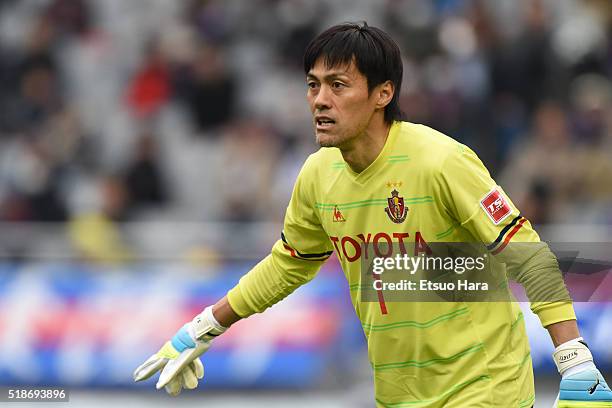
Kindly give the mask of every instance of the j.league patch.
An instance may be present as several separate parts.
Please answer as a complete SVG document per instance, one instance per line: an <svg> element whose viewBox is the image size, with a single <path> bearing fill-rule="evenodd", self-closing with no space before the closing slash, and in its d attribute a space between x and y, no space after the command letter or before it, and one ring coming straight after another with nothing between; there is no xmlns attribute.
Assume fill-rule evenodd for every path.
<svg viewBox="0 0 612 408"><path fill-rule="evenodd" d="M496 226L500 223L512 213L512 209L510 205L498 189L497 186L483 198L480 202L481 206L485 212L493 222Z"/></svg>

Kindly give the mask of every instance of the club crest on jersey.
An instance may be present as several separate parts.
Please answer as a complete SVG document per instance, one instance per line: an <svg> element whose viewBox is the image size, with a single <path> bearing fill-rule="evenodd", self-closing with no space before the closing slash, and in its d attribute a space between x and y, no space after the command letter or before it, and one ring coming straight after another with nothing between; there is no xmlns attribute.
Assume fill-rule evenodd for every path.
<svg viewBox="0 0 612 408"><path fill-rule="evenodd" d="M338 206L334 206L333 213L333 222L345 222L346 220L341 212L338 208Z"/></svg>
<svg viewBox="0 0 612 408"><path fill-rule="evenodd" d="M387 198L388 204L389 205L385 208L385 212L394 223L402 223L406 218L408 212L408 208L404 202L404 198L399 196L399 192L395 189L391 193L391 197Z"/></svg>

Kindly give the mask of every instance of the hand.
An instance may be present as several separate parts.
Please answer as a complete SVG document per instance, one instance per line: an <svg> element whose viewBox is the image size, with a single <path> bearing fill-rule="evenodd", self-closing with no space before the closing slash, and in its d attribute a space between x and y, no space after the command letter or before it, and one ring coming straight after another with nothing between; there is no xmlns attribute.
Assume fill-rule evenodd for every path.
<svg viewBox="0 0 612 408"><path fill-rule="evenodd" d="M199 357L208 350L214 338L227 330L217 322L212 313L212 306L209 306L200 314L177 331L171 340L165 343L161 349L135 370L133 376L135 381L141 381L147 379L157 372L162 371L156 386L157 390L164 387L170 395L175 396L181 392L182 388L193 389L197 387L199 379L203 378L204 369Z"/></svg>
<svg viewBox="0 0 612 408"><path fill-rule="evenodd" d="M562 344L556 348L553 357L562 378L560 385L560 390L555 407L562 408L612 408L612 391L595 365L590 351L581 337Z"/></svg>

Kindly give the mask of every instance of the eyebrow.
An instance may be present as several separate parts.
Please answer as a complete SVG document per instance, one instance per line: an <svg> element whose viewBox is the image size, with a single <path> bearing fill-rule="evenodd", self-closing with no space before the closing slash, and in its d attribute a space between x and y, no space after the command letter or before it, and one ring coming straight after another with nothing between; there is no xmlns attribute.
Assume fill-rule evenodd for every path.
<svg viewBox="0 0 612 408"><path fill-rule="evenodd" d="M321 79L327 81L334 79L341 78L343 78L350 79L349 75L346 72L342 71L336 71L338 72L333 72L322 77ZM310 72L306 75L308 79L314 79L319 80L319 78L315 75Z"/></svg>

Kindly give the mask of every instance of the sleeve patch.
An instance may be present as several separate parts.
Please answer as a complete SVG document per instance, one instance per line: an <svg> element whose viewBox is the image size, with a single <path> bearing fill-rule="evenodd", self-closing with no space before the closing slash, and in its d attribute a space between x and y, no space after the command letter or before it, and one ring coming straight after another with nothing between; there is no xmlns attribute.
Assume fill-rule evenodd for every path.
<svg viewBox="0 0 612 408"><path fill-rule="evenodd" d="M496 226L499 224L512 213L512 209L508 201L506 200L497 187L495 187L481 199L480 206Z"/></svg>

